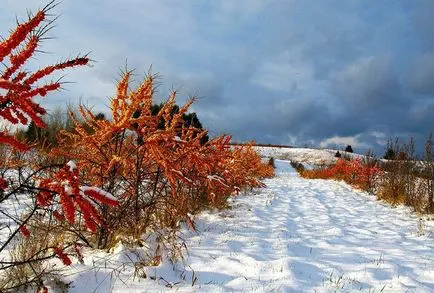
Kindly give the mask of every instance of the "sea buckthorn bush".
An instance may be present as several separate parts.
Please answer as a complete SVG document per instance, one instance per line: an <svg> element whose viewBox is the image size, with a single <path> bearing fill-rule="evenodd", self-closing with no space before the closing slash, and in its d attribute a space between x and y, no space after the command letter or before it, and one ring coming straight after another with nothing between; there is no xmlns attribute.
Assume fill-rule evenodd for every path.
<svg viewBox="0 0 434 293"><path fill-rule="evenodd" d="M329 179L342 180L357 188L368 191L372 191L375 186L375 181L382 172L376 163L366 163L361 159L347 160L339 158L336 163L326 167L310 170L301 170L300 173L302 177L312 179Z"/></svg>
<svg viewBox="0 0 434 293"><path fill-rule="evenodd" d="M230 147L230 136L222 136L210 139L204 144L202 138L207 135L207 131L184 123L183 116L188 110L194 100L190 100L176 112L172 111L176 101L176 92L172 93L160 107L158 113L153 113L152 109L154 94L154 76L149 74L135 90L129 87L131 72L126 72L118 83L116 95L112 97L110 107L112 119L96 119L92 112L84 106L80 106L80 119L71 113L76 126L72 132L62 131L60 145L52 151L52 156L61 156L69 160L74 160L83 174L84 184L95 186L111 194L115 195L120 204L116 210L106 210L104 214L105 225L100 227L94 241L96 247L105 248L114 245L119 238L140 241L142 234L168 227L177 228L181 222L186 222L195 227L190 215L204 207L215 207L224 203L229 195L238 193L241 189L264 186L259 179L273 175L273 168L262 162L259 156L250 145Z"/></svg>
<svg viewBox="0 0 434 293"><path fill-rule="evenodd" d="M183 222L195 229L193 214L204 208L224 206L228 197L239 193L242 189L265 186L260 180L274 175L273 167L263 162L250 144L234 147L230 146L230 136L224 135L209 140L207 131L183 120L194 99L190 100L175 112L176 91L155 111L153 104L155 77L149 74L135 90L130 88L131 72L126 72L118 83L116 94L112 97L110 106L111 118L93 114L87 107L79 106L79 114L69 113L74 125L71 129L62 131L58 141L51 140L47 149L32 143L31 139L21 140L6 128L0 129L0 209L4 219L1 223L0 253L10 252L10 256L0 259L0 291L23 290L36 287L38 292L46 292L52 270L43 264L46 259L57 258L65 265L70 265L75 258L82 260L81 248L85 246L93 248L110 248L121 240L143 246L147 244L144 235L158 232L157 241L176 247L175 232ZM58 4L53 1L17 26L8 37L0 41L0 60L5 65L0 74L0 126L6 122L12 125L45 128L44 115L48 112L35 101L62 88L61 81L45 81L56 72L86 65L91 60L85 55L43 67L32 72L24 68L28 60L38 52L38 47L53 24L47 13Z"/></svg>

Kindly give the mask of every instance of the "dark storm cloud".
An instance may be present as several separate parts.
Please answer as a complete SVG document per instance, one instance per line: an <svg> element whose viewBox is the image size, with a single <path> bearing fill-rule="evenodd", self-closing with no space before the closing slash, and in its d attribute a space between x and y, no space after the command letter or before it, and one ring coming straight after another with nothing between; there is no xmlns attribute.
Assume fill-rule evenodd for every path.
<svg viewBox="0 0 434 293"><path fill-rule="evenodd" d="M337 73L333 84L337 97L345 106L353 108L359 111L377 109L384 105L388 106L395 102L399 102L400 94L400 86L393 68L391 58L371 57L363 57L350 64L345 68Z"/></svg>
<svg viewBox="0 0 434 293"><path fill-rule="evenodd" d="M115 81L127 61L129 68L135 68L136 79L140 80L152 63L153 71L161 73L158 101L163 100L171 89L179 90L180 104L193 94L199 100L193 107L212 134L232 133L235 140L255 140L266 143L333 145L352 143L364 149L371 147L381 151L386 137L398 135L411 135L422 137L432 129L434 120L434 41L433 0L406 1L337 1L260 0L180 1L175 0L153 1L104 1L64 0L55 11L62 15L52 33L57 39L45 42L43 49L52 53L40 55L29 67L45 62L54 62L79 52L92 52L93 67L73 71L65 78L76 83L67 85L67 90L45 100L47 106L64 105L66 100L75 101L81 97L98 110L106 110L107 98L113 94ZM34 9L45 4L39 0L19 1L7 0L0 18L1 34L5 35L14 24L14 15L24 16L27 8Z"/></svg>
<svg viewBox="0 0 434 293"><path fill-rule="evenodd" d="M434 53L428 53L422 55L415 60L412 70L412 74L410 82L413 89L415 93L431 95L434 94Z"/></svg>

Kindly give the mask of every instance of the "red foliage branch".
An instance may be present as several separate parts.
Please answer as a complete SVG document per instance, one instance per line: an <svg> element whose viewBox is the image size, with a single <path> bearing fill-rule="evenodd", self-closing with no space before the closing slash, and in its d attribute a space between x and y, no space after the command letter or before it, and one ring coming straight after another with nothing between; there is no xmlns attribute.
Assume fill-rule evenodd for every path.
<svg viewBox="0 0 434 293"><path fill-rule="evenodd" d="M42 67L33 73L22 68L35 53L44 35L49 29L52 22L47 19L47 12L57 4L53 0L44 8L40 10L23 23L18 24L8 37L0 41L0 61L5 65L3 70L0 70L0 119L15 125L27 125L31 120L38 127L42 128L46 126L42 118L47 111L33 100L37 97L44 97L49 93L59 90L62 84L58 81L45 83L44 79L59 71L88 64L90 59L86 56L80 56L52 65ZM91 231L96 231L96 225L103 222L100 216L99 204L117 205L116 201L108 194L98 189L79 185L79 171L72 162L71 163L56 172L51 169L45 173L53 172L51 177L40 180L37 187L25 186L20 182L14 185L13 180L8 181L0 176L0 193L4 196L3 200L9 198L12 193L23 192L34 194L38 193L36 197L37 201L33 213L23 220L17 229L1 247L0 252L16 236L18 231L25 237L29 237L31 232L26 225L36 209L59 201L62 213L55 209L51 210L53 214L59 221L67 220L70 224L75 224L75 217L78 212L83 216L87 228ZM30 146L18 140L6 130L0 128L0 145L7 145L14 151L22 152L30 150ZM65 265L69 265L71 261L61 248L56 247L52 250L62 261ZM38 179L33 175L32 179Z"/></svg>
<svg viewBox="0 0 434 293"><path fill-rule="evenodd" d="M64 252L64 250L58 247L54 247L53 250L54 252L62 262L64 265L68 266L72 264L72 262L68 255Z"/></svg>
<svg viewBox="0 0 434 293"><path fill-rule="evenodd" d="M44 27L40 27L42 23L46 20L47 12L52 7L49 5L45 8L37 12L34 16L29 18L25 23L19 24L13 32L4 40L0 42L0 63L8 58L7 66L0 74L0 89L3 89L5 93L0 95L0 117L8 121L13 124L18 124L27 125L30 119L39 127L45 127L45 124L41 118L46 112L40 105L33 101L33 97L39 96L44 97L50 92L58 90L61 86L60 82L52 82L47 84L37 85L36 82L56 71L78 66L86 65L90 60L85 56L72 59L53 65L42 68L33 73L28 72L24 70L20 70L25 63L34 55L44 33ZM20 151L29 149L5 132L0 132L0 143L7 144Z"/></svg>
<svg viewBox="0 0 434 293"><path fill-rule="evenodd" d="M87 228L92 232L96 232L96 223L102 223L99 211L94 205L95 202L106 204L112 206L117 206L119 202L109 194L97 188L93 187L80 186L79 179L79 172L74 163L71 160L66 166L54 174L51 179L42 180L39 185L39 187L42 191L37 195L37 202L42 206L47 206L52 203L56 195L58 195L62 210L67 221L71 224L75 224L75 216L76 210L81 211ZM63 218L60 214L56 218Z"/></svg>
<svg viewBox="0 0 434 293"><path fill-rule="evenodd" d="M4 191L8 186L8 184L6 180L2 178L0 178L0 191Z"/></svg>

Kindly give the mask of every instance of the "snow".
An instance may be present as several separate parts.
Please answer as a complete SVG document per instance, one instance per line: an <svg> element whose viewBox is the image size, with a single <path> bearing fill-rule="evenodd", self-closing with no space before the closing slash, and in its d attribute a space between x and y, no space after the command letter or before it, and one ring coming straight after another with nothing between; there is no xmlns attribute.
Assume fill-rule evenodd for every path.
<svg viewBox="0 0 434 293"><path fill-rule="evenodd" d="M145 253L140 249L129 249L120 245L111 252L94 252L85 256L85 264L75 264L68 269L66 281L72 281L70 292L254 292L350 292L354 291L371 292L434 292L434 223L418 217L405 208L394 208L375 200L374 196L355 190L342 182L302 179L290 166L288 161L276 160L276 178L264 180L268 187L231 199L232 209L217 211L207 211L195 216L197 232L183 228L181 234L189 250L184 262L171 263L165 259L159 266L143 268L136 266L139 273L134 278L134 263ZM317 159L323 158L324 152L316 154ZM145 271L147 278L139 278Z"/></svg>
<svg viewBox="0 0 434 293"><path fill-rule="evenodd" d="M287 160L303 163L306 163L310 165L321 165L334 163L337 159L335 155L337 151L329 149L321 149L299 148L277 147L262 147L256 146L254 147L262 156L269 157L273 157L278 159ZM353 153L349 153L344 151L339 151L343 156L347 156L354 159L361 157L365 156Z"/></svg>
<svg viewBox="0 0 434 293"><path fill-rule="evenodd" d="M83 193L84 192L88 190L92 190L113 201L118 201L118 199L112 195L112 194L101 189L96 187L82 186L81 185L80 189Z"/></svg>
<svg viewBox="0 0 434 293"><path fill-rule="evenodd" d="M75 171L73 170L77 169L77 167L74 161L71 160L65 165L69 166L70 170L71 171Z"/></svg>
<svg viewBox="0 0 434 293"><path fill-rule="evenodd" d="M171 172L173 172L177 174L185 180L189 182L192 182L192 180L184 176L182 172L178 170L172 169L171 168Z"/></svg>
<svg viewBox="0 0 434 293"><path fill-rule="evenodd" d="M15 219L19 219L24 214L32 208L33 204L32 200L25 195L16 195L10 199L2 202L0 212L0 247L7 241L9 237L18 227ZM4 261L10 259L10 256L8 248L12 245L10 243L4 250L0 252L0 261ZM13 239L12 244L18 243L16 239Z"/></svg>
<svg viewBox="0 0 434 293"><path fill-rule="evenodd" d="M224 183L224 179L221 177L217 175L208 175L207 178L208 180L213 181L217 181L222 185L227 187L228 186Z"/></svg>

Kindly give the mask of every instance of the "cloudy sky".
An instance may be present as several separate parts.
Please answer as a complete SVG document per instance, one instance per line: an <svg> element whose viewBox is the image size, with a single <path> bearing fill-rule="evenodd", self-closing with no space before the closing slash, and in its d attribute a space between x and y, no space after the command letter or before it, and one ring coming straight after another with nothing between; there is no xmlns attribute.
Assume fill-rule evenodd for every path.
<svg viewBox="0 0 434 293"><path fill-rule="evenodd" d="M55 29L49 34L57 38L44 42L42 49L48 53L35 57L33 64L39 64L89 52L94 62L92 66L68 72L65 79L74 83L65 85L65 90L50 96L43 103L51 107L81 100L101 111L107 111L107 98L111 96L121 68L135 68L137 81L152 67L152 71L161 75L158 99L164 99L170 89L180 90L180 104L192 95L199 98L193 109L212 134L232 133L236 141L253 139L261 143L326 146L351 144L359 152L371 148L382 154L387 138L397 136L405 138L412 136L421 141L434 127L434 0L386 0L378 1L344 0L145 0L102 1L63 0L54 12L60 15ZM14 26L16 17L24 20L27 9L34 10L45 5L48 1L28 0L24 1L2 0L2 11L0 15L0 35L5 36Z"/></svg>

